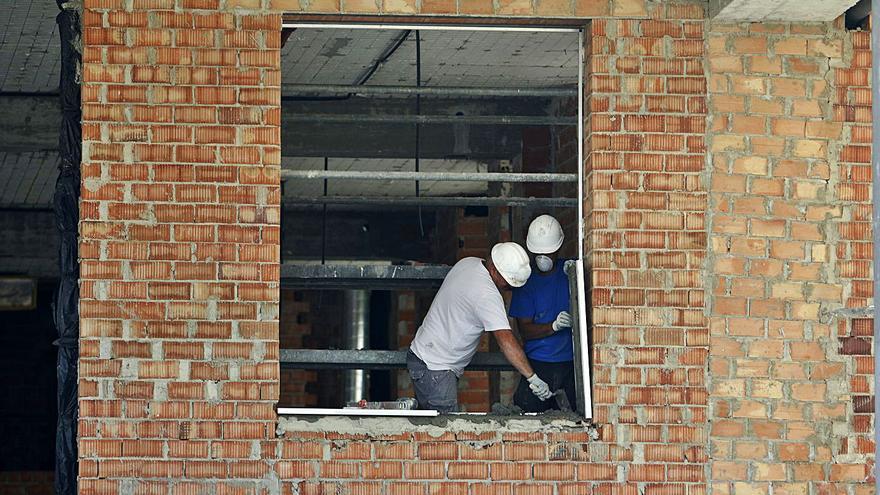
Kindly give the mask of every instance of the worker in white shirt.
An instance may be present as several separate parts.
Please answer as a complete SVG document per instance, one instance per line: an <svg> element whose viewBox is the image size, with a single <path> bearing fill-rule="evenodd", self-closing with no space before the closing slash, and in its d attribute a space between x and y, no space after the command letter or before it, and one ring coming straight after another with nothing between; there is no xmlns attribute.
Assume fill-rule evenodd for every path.
<svg viewBox="0 0 880 495"><path fill-rule="evenodd" d="M516 370L522 374L534 395L542 401L552 396L548 384L535 374L517 338L511 329L500 291L522 286L529 277L531 270L528 255L522 247L512 241L494 245L489 261L470 256L456 263L445 278L422 324L418 330L407 354L407 366L420 409L435 409L442 413L458 411L457 381L476 352L482 332L491 332L503 353Z"/></svg>
<svg viewBox="0 0 880 495"><path fill-rule="evenodd" d="M534 258L536 269L523 286L514 290L508 314L517 319L517 325L530 365L548 381L553 390L565 390L567 399L574 400L575 394L572 330L572 317L570 313L569 281L564 271L564 262L558 255L564 239L562 227L556 219L549 215L540 215L532 221L527 232L526 246ZM543 412L554 407L553 401L536 401L525 384L521 382L514 394L514 403L526 412Z"/></svg>

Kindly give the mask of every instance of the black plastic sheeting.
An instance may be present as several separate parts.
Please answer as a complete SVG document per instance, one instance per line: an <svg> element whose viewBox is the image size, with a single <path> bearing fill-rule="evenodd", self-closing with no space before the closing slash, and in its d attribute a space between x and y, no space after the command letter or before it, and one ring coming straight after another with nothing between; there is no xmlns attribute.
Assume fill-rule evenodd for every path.
<svg viewBox="0 0 880 495"><path fill-rule="evenodd" d="M62 0L55 0L61 10L56 19L59 28L61 43L61 64L60 91L62 120L59 137L60 168L53 199L55 217L60 236L60 282L53 306L53 315L59 338L53 343L58 347L57 370L58 392L58 417L55 454L55 495L75 495L77 491L77 379L79 325L78 304L79 299L78 280L79 270L77 237L79 216L78 203L80 186L81 130L80 82L77 77L80 55L75 45L80 41L80 20L77 10L62 8Z"/></svg>

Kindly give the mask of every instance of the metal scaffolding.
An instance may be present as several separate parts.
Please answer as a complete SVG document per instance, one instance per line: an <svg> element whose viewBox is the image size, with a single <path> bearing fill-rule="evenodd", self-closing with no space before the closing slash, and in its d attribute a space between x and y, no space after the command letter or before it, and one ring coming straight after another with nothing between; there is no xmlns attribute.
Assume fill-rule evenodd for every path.
<svg viewBox="0 0 880 495"><path fill-rule="evenodd" d="M291 94L301 95L306 94L335 94L339 93L363 95L408 95L441 96L488 97L575 97L577 93L577 87L545 88L491 88L469 87L425 87L378 85L371 86L359 85L331 85L309 84L282 84L282 93L286 95Z"/></svg>
<svg viewBox="0 0 880 495"><path fill-rule="evenodd" d="M313 196L311 197L301 197L287 198L286 201L292 204L356 204L369 205L382 204L402 206L510 206L525 207L534 206L557 207L577 207L577 200L573 198L516 197L452 196L448 197L440 196L428 197L424 196L414 197L388 196Z"/></svg>
<svg viewBox="0 0 880 495"><path fill-rule="evenodd" d="M548 126L575 126L579 123L576 117L556 116L490 115L443 115L439 114L429 115L402 114L394 115L342 114L298 114L285 116L285 121L300 123L390 123L413 124L459 124L484 125Z"/></svg>
<svg viewBox="0 0 880 495"><path fill-rule="evenodd" d="M511 173L489 172L419 172L397 171L358 171L352 170L340 171L318 170L281 170L281 177L287 179L335 179L358 180L379 180L383 181L404 180L431 181L492 182L567 182L572 183L577 182L577 174L555 173Z"/></svg>
<svg viewBox="0 0 880 495"><path fill-rule="evenodd" d="M446 265L423 265L337 264L315 264L281 263L280 274L282 286L286 288L315 289L336 289L363 288L388 290L397 289L438 289L451 267Z"/></svg>
<svg viewBox="0 0 880 495"><path fill-rule="evenodd" d="M372 350L338 350L316 349L281 349L279 362L282 368L303 369L356 369L360 370L373 369L406 369L406 351ZM514 369L501 352L477 352L468 366L468 370L494 370L505 371Z"/></svg>

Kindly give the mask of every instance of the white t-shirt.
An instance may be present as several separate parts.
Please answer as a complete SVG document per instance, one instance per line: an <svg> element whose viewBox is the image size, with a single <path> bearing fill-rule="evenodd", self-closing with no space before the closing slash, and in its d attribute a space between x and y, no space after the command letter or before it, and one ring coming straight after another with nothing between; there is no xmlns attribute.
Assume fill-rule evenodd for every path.
<svg viewBox="0 0 880 495"><path fill-rule="evenodd" d="M410 347L414 354L426 363L429 370L451 370L460 376L475 354L482 332L510 329L502 297L481 259L469 256L457 262L446 276L431 306Z"/></svg>

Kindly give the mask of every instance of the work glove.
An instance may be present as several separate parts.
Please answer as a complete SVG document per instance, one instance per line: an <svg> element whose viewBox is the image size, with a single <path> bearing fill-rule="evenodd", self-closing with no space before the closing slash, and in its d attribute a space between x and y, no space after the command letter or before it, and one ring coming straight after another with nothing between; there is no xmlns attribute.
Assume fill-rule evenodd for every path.
<svg viewBox="0 0 880 495"><path fill-rule="evenodd" d="M542 401L546 400L552 396L550 389L548 384L540 378L537 374L533 374L531 377L527 378L531 391Z"/></svg>
<svg viewBox="0 0 880 495"><path fill-rule="evenodd" d="M552 324L552 331L557 332L565 328L571 328L572 324L572 317L570 313L566 311L561 311L557 316L555 320Z"/></svg>

